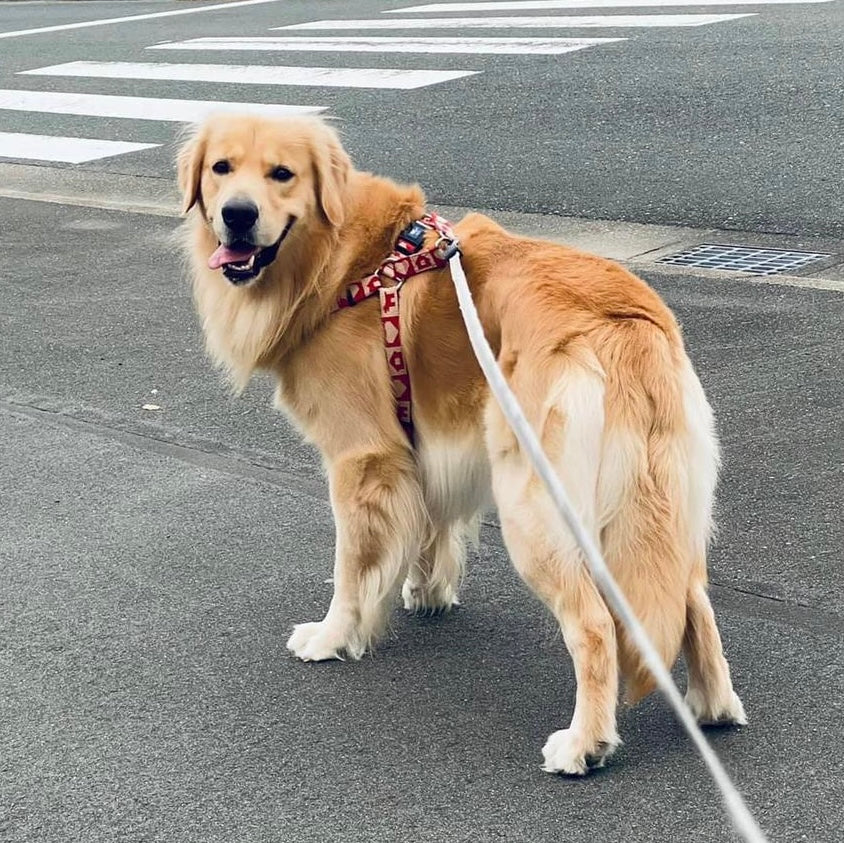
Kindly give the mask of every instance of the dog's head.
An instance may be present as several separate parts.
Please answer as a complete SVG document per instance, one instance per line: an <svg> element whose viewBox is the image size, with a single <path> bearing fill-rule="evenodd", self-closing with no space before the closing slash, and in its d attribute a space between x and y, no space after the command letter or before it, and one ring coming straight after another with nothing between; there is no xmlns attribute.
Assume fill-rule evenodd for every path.
<svg viewBox="0 0 844 843"><path fill-rule="evenodd" d="M195 128L191 137L182 146L177 161L179 186L183 196L184 214L196 205L219 245L208 257L208 267L221 271L233 285L247 285L257 280L269 265L284 260L284 247L297 236L297 229L316 225L339 227L343 221L345 188L351 164L334 131L318 118L267 119L244 115L218 115Z"/></svg>

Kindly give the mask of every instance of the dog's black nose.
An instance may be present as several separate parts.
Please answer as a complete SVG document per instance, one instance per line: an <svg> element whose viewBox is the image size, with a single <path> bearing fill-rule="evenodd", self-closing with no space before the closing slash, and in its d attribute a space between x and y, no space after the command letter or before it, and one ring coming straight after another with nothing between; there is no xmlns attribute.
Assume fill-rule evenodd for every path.
<svg viewBox="0 0 844 843"><path fill-rule="evenodd" d="M222 218L227 227L233 232L240 234L246 233L255 223L259 215L258 207L252 202L247 200L231 200L224 205L222 209Z"/></svg>

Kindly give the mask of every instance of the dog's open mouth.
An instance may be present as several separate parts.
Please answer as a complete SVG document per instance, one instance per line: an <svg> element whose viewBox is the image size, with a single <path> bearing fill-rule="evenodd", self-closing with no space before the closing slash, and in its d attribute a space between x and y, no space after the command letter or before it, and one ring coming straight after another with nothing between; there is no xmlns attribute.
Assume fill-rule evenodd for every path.
<svg viewBox="0 0 844 843"><path fill-rule="evenodd" d="M228 245L219 244L214 253L209 257L208 264L209 268L216 269L222 268L223 274L232 284L239 285L244 284L258 277L262 270L275 260L281 244L290 230L295 219L291 218L277 241L269 246L263 248L247 242L235 242Z"/></svg>

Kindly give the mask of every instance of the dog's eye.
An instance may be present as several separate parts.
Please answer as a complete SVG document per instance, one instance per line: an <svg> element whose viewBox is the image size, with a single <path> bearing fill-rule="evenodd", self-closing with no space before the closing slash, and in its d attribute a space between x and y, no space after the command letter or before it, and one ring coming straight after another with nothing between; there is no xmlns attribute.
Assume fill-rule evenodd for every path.
<svg viewBox="0 0 844 843"><path fill-rule="evenodd" d="M290 180L294 177L294 173L284 166L277 166L270 171L270 177L275 180L281 182L286 182Z"/></svg>
<svg viewBox="0 0 844 843"><path fill-rule="evenodd" d="M225 175L231 171L231 166L228 160L223 159L217 161L212 165L212 169L214 173L221 175Z"/></svg>

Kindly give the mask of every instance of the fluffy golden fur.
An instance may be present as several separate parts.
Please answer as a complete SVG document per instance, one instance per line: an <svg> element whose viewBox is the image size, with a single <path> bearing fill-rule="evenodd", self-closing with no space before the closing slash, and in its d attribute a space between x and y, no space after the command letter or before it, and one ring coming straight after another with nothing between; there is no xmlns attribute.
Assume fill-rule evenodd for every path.
<svg viewBox="0 0 844 843"><path fill-rule="evenodd" d="M604 762L618 744L615 716L620 675L632 700L650 691L653 683L582 566L578 552L499 411L472 354L447 270L414 277L402 290L403 338L412 380L417 447L412 449L396 418L376 299L332 315L332 305L348 284L372 271L390 251L400 231L426 209L422 191L353 168L334 131L318 119L271 120L229 116L210 119L184 143L178 162L195 299L211 356L241 385L259 368L276 376L276 402L323 455L336 522L335 593L324 620L296 626L287 646L304 661L361 656L377 636L399 588L408 610L444 610L456 603L467 538L483 508L494 501L500 514L504 540L517 571L557 618L576 670L577 692L571 726L551 734L543 751L548 771L578 774ZM677 321L647 284L613 262L547 242L514 236L481 214L470 214L456 225L467 276L488 338L498 360L622 588L669 666L683 648L689 673L687 700L700 721L745 723L743 708L733 689L706 588L706 554L719 458L712 413L685 351ZM260 212L252 234L255 247L268 248L289 228L276 257L251 283L235 286L207 262L227 233L220 209L245 198ZM283 182L272 175L280 165L293 175Z"/></svg>

